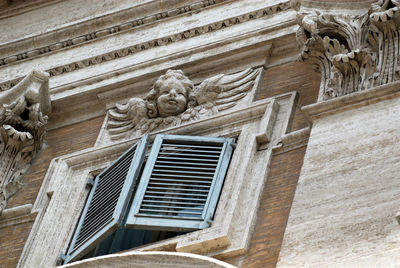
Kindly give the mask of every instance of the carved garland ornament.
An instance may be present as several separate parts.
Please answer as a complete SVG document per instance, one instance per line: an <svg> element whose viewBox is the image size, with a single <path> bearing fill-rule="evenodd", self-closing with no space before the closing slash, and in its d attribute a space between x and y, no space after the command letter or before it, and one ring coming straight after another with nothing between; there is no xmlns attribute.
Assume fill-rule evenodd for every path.
<svg viewBox="0 0 400 268"><path fill-rule="evenodd" d="M50 101L48 91L48 74L34 71L22 80L19 84L7 91L0 92L0 101L1 105L0 110L0 214L6 207L9 199L20 189L22 185L21 181L24 174L30 166L31 161L42 147L45 134L45 128L50 110Z"/></svg>
<svg viewBox="0 0 400 268"><path fill-rule="evenodd" d="M115 108L109 110L107 126L111 139L119 139L124 137L128 134L140 135L144 133L189 122L207 117L236 106L239 101L242 100L253 87L260 70L248 69L238 73L227 75L221 74L204 80L201 84L194 86L193 82L180 70L169 70L157 79L152 88L145 98L132 98L125 104L117 104Z"/></svg>
<svg viewBox="0 0 400 268"><path fill-rule="evenodd" d="M321 72L320 101L348 94L395 81L400 79L399 70L400 41L399 37L400 15L399 17L400 0L381 0L371 5L369 13L356 15L336 14L323 14L316 10L314 14L302 13L300 7L293 1L294 6L298 10L297 17L300 27L297 32L297 42L301 48L300 61L309 60L315 65L317 71Z"/></svg>

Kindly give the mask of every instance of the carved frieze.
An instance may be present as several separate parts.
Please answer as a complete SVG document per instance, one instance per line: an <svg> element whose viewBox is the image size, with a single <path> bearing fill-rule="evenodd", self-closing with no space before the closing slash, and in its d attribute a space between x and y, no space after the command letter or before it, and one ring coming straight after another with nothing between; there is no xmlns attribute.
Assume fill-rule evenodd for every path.
<svg viewBox="0 0 400 268"><path fill-rule="evenodd" d="M134 136L160 129L175 126L214 115L222 111L232 108L245 99L246 96L257 86L256 81L260 74L260 70L251 68L234 74L222 74L206 79L197 86L180 70L169 70L157 79L152 88L144 98L131 98L127 103L121 104L116 104L116 107L108 111L108 115L107 128L112 140Z"/></svg>
<svg viewBox="0 0 400 268"><path fill-rule="evenodd" d="M9 90L0 92L0 197L0 213L6 208L9 198L15 194L21 187L21 181L24 174L30 166L31 161L42 147L45 134L45 129L47 121L51 108L48 87L48 74L34 71L26 77L19 83Z"/></svg>
<svg viewBox="0 0 400 268"><path fill-rule="evenodd" d="M346 13L341 9L335 10L332 2L332 9L328 11L316 8L302 9L298 3L292 2L297 10L297 16L299 27L297 34L297 42L301 48L300 61L309 60L321 74L321 80L319 100L323 100L341 96L373 87L399 80L399 34L398 29L400 25L399 6L399 0L381 0L371 5L369 10L362 9Z"/></svg>

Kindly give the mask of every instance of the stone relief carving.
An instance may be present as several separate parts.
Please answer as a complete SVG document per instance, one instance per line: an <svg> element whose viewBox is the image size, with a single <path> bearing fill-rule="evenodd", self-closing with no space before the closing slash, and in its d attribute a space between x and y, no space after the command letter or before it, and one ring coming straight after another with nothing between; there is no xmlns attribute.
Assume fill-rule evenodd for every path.
<svg viewBox="0 0 400 268"><path fill-rule="evenodd" d="M22 80L19 84L7 91L0 92L0 101L1 105L0 110L0 214L6 208L9 198L15 194L20 189L22 185L21 181L24 174L30 166L31 161L42 147L45 134L45 128L51 108L48 90L48 74L40 72L34 71Z"/></svg>
<svg viewBox="0 0 400 268"><path fill-rule="evenodd" d="M131 98L126 104L116 104L115 108L109 110L107 126L111 139L118 139L124 137L128 134L136 133L138 135L155 130L178 125L210 116L233 107L248 94L253 87L256 79L260 73L260 70L248 69L237 73L226 75L222 74L209 78L196 86L193 83L181 70L169 70L163 75L159 77L145 98Z"/></svg>
<svg viewBox="0 0 400 268"><path fill-rule="evenodd" d="M372 47L379 57L378 58L377 67L374 74L375 84L380 85L392 82L400 79L399 72L400 68L399 63L400 46L399 45L400 40L399 38L400 14L399 16L400 1L396 0L381 0L372 4L370 18L371 22L369 39L368 40L370 46Z"/></svg>
<svg viewBox="0 0 400 268"><path fill-rule="evenodd" d="M297 32L297 41L301 49L299 61L309 60L321 74L321 82L319 99L324 100L348 94L395 81L399 79L399 35L398 28L400 24L399 8L400 2L396 0L382 0L372 4L368 12L360 10L359 14L343 14L343 10L331 11L327 14L314 8L313 13L308 8L304 13L299 2L292 1L292 5L298 11L297 18L300 27Z"/></svg>

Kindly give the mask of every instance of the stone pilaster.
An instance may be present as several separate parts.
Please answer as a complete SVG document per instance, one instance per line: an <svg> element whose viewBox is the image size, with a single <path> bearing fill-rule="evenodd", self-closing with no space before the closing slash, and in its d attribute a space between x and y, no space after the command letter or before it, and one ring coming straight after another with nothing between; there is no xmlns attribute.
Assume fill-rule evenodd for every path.
<svg viewBox="0 0 400 268"><path fill-rule="evenodd" d="M329 3L331 9L312 8L311 1L305 1L308 6L303 9L298 7L301 25L298 36L302 49L300 58L304 60L311 59L322 75L319 102L302 108L312 126L309 141L285 233L277 267L397 267L400 250L400 230L397 220L400 196L400 183L399 179L400 159L400 83L398 75L398 1L379 1L374 4L346 3L342 1ZM348 9L339 9L346 5Z"/></svg>

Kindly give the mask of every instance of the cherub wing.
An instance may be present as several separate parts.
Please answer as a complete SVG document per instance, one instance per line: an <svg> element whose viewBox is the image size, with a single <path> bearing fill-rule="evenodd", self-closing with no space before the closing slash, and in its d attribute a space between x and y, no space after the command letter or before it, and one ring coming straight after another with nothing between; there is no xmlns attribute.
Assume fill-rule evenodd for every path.
<svg viewBox="0 0 400 268"><path fill-rule="evenodd" d="M213 102L213 103L219 111L225 110L230 108L236 105L238 101L244 98L247 94L250 89L252 89L260 70L250 68L243 71L237 73L225 75L225 74L218 75L207 79L203 81L200 85L195 88L194 94L199 105L209 102Z"/></svg>
<svg viewBox="0 0 400 268"><path fill-rule="evenodd" d="M144 100L139 98L132 98L125 104L116 104L116 107L108 111L108 118L107 127L112 138L118 138L125 135L126 132L132 129L134 129L139 122L148 118L146 104Z"/></svg>

